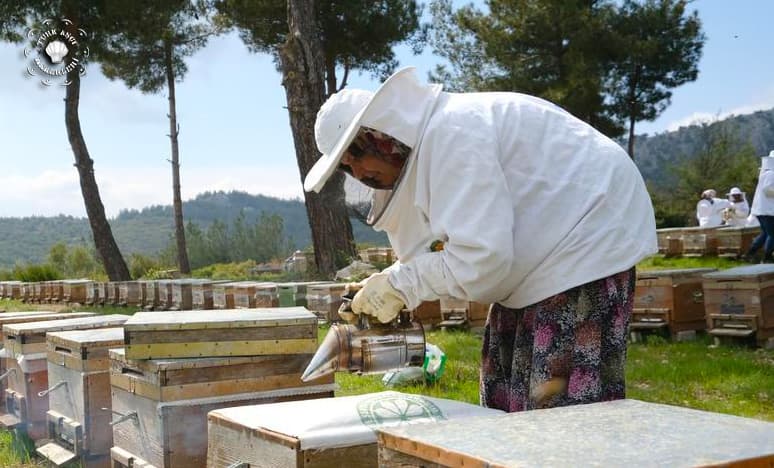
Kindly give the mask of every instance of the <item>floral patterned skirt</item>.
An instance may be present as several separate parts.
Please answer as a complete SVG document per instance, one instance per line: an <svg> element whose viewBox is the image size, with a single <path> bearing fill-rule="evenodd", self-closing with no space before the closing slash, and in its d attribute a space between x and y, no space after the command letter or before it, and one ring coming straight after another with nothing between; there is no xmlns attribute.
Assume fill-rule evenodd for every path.
<svg viewBox="0 0 774 468"><path fill-rule="evenodd" d="M636 275L633 269L579 286L521 309L510 309L495 303L490 310L484 336L480 386L481 405L510 412L620 399L625 398L625 367L628 325L632 310Z"/></svg>

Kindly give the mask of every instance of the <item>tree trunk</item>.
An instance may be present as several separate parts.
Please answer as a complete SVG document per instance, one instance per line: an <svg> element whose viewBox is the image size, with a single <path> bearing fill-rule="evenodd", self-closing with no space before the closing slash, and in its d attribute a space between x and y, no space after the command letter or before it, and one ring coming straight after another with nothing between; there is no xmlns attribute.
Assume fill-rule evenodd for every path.
<svg viewBox="0 0 774 468"><path fill-rule="evenodd" d="M290 121L302 182L318 157L314 134L314 125L317 112L325 98L325 64L314 7L314 0L288 0L288 20L290 31L286 42L279 50L280 63L287 100ZM356 249L345 202L344 189L344 176L340 173L335 173L320 193L305 193L305 202L312 235L316 264L319 272L325 275L332 275L337 268L356 256Z"/></svg>
<svg viewBox="0 0 774 468"><path fill-rule="evenodd" d="M636 90L641 76L641 65L637 64L636 63L633 75L629 82L629 119L628 148L628 153L633 161L634 159L635 129L635 124L639 117L640 113L640 109L636 94Z"/></svg>
<svg viewBox="0 0 774 468"><path fill-rule="evenodd" d="M69 140L75 159L75 166L78 170L82 195L96 248L110 281L126 281L131 279L129 271L113 236L110 225L107 220L94 174L93 161L90 157L81 129L79 119L79 103L80 83L79 66L67 74L67 78L70 83L66 88L65 101L65 121ZM71 34L77 38L77 24L73 17L74 24L67 29L72 28Z"/></svg>
<svg viewBox="0 0 774 468"><path fill-rule="evenodd" d="M628 152L632 160L634 160L634 155L635 133L635 119L632 115L629 120Z"/></svg>
<svg viewBox="0 0 774 468"><path fill-rule="evenodd" d="M176 115L175 86L175 78L172 65L172 42L168 38L165 42L165 62L169 99L169 119L170 131L169 135L171 142L171 161L173 181L173 206L177 252L178 266L180 273L185 274L190 274L190 266L187 253L180 183L180 174L178 137L179 131Z"/></svg>

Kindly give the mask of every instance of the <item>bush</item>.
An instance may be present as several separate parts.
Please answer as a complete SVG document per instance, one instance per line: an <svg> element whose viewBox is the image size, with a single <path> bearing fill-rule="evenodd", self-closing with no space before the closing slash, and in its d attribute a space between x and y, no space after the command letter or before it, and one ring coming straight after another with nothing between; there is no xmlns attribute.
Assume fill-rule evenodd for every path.
<svg viewBox="0 0 774 468"><path fill-rule="evenodd" d="M49 281L52 280L62 279L62 275L53 265L47 264L35 264L33 265L18 265L14 267L13 274L14 278L20 281L29 282Z"/></svg>

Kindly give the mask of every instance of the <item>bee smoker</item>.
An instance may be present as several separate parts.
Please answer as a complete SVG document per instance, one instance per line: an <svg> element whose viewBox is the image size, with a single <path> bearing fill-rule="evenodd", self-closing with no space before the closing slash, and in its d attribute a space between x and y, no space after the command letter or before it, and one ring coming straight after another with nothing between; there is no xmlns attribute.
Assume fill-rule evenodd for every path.
<svg viewBox="0 0 774 468"><path fill-rule="evenodd" d="M424 331L420 323L411 320L408 311L402 311L396 319L389 323L383 324L374 319L371 323L366 315L359 315L357 325L342 323L333 324L301 377L302 381L309 381L337 371L345 371L361 374L381 373L411 366L422 366L425 358L425 340ZM350 298L344 298L343 309L347 308Z"/></svg>

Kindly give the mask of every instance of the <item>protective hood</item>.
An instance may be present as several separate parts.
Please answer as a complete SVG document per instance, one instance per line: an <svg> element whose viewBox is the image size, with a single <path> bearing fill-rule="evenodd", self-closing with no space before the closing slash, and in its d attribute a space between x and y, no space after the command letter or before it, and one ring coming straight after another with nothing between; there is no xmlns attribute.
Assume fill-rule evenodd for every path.
<svg viewBox="0 0 774 468"><path fill-rule="evenodd" d="M318 148L323 154L308 173L304 182L304 190L319 192L338 166L344 152L355 137L361 126L370 127L392 136L415 150L415 146L424 128L427 116L432 108L432 104L441 90L441 85L422 85L417 78L414 67L407 67L396 72L387 79L376 92L371 95L368 91L350 90L332 95L320 109L315 126Z"/></svg>
<svg viewBox="0 0 774 468"><path fill-rule="evenodd" d="M763 157L761 159L761 170L774 170L774 151L770 152L769 156Z"/></svg>

